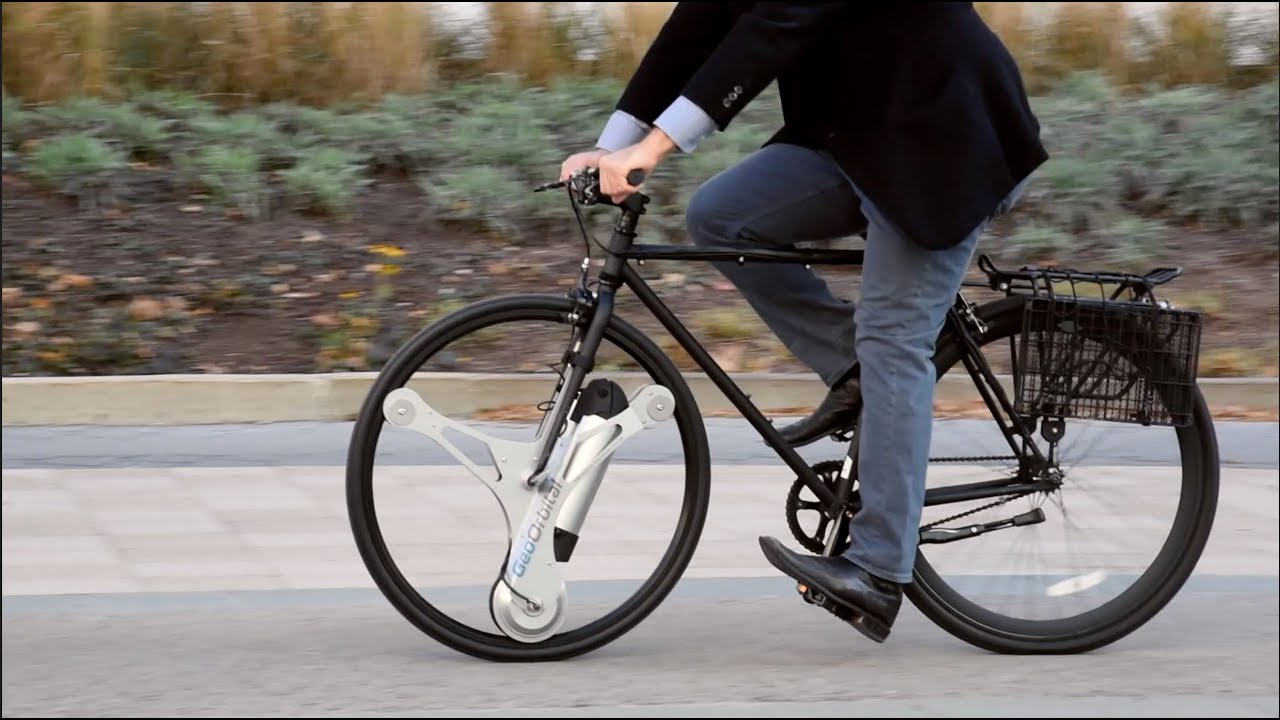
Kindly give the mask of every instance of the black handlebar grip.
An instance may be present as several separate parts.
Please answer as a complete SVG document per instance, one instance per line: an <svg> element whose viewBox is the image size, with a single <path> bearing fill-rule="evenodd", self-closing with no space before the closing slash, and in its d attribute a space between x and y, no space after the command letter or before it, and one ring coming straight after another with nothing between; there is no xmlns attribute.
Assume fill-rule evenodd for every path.
<svg viewBox="0 0 1280 720"><path fill-rule="evenodd" d="M626 179L629 185L636 187L643 183L646 177L645 171L638 169L634 169L627 174Z"/></svg>

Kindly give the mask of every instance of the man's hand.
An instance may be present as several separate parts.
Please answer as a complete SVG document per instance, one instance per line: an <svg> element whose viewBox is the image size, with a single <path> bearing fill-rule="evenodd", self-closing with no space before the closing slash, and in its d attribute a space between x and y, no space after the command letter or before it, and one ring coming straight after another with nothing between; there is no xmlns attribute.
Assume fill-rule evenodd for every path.
<svg viewBox="0 0 1280 720"><path fill-rule="evenodd" d="M566 159L562 164L560 179L562 181L566 181L576 172L584 168L597 167L601 158L608 154L607 151L599 149L575 154Z"/></svg>
<svg viewBox="0 0 1280 720"><path fill-rule="evenodd" d="M616 203L621 202L639 190L627 182L626 175L633 170L640 169L648 176L665 157L676 148L675 143L662 130L655 128L640 142L606 155L598 160L601 192Z"/></svg>

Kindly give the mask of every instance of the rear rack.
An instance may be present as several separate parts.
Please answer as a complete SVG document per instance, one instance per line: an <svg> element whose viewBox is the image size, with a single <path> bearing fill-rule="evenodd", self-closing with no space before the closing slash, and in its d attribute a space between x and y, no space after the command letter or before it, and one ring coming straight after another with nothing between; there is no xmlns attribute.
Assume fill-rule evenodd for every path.
<svg viewBox="0 0 1280 720"><path fill-rule="evenodd" d="M1016 411L1026 417L1074 418L1154 425L1183 426L1192 422L1203 320L1200 312L1174 309L1168 302L1156 299L1152 289L1182 275L1182 268L1158 268L1144 275L1110 272L1090 272L1048 267L1024 267L1016 271L1000 271L985 254L977 262L995 290L1026 297L1014 390Z"/></svg>
<svg viewBox="0 0 1280 720"><path fill-rule="evenodd" d="M1019 291L1028 291L1035 295L1045 294L1051 297L1062 295L1077 297L1076 287L1081 284L1096 285L1102 293L1110 286L1115 286L1108 299L1117 300L1123 292L1130 291L1133 300L1148 300L1154 302L1153 287L1167 283L1184 273L1181 267L1157 268L1143 275L1115 272L1082 271L1064 268L1025 266L1018 270L1012 271L997 269L988 255L979 256L978 266L987 275L989 288L1007 293ZM1067 292L1057 291L1053 286L1060 283L1069 284L1070 288Z"/></svg>

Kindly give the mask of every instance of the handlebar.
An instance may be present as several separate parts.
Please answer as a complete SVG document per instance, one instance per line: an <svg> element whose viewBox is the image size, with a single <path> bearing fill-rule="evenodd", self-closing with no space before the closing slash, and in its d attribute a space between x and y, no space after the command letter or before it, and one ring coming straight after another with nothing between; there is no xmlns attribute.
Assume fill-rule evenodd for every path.
<svg viewBox="0 0 1280 720"><path fill-rule="evenodd" d="M617 204L600 191L599 169L592 167L577 171L566 181L562 180L536 187L533 191L538 192L565 187L569 187L578 203L584 205L604 204L620 207L630 207L634 202L633 198L637 196L641 198L641 206L649 200L639 192ZM628 172L626 178L629 185L637 187L647 178L643 169L634 169Z"/></svg>

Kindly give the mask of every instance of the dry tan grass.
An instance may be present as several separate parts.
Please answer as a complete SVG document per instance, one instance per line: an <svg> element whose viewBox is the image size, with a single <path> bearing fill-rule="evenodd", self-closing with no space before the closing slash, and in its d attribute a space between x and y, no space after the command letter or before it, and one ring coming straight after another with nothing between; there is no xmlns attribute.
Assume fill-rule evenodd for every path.
<svg viewBox="0 0 1280 720"><path fill-rule="evenodd" d="M75 95L122 96L139 87L177 88L240 104L287 99L314 104L372 100L386 94L423 92L454 77L440 77L444 49L453 45L433 19L435 3L391 2L328 3L244 2L7 2L3 4L3 80L5 92L37 103ZM1232 36L1220 14L1203 2L1169 2L1159 16L1155 32L1133 21L1120 2L1051 3L1037 9L1027 2L975 4L1020 62L1032 91L1039 91L1070 71L1101 69L1123 85L1248 82L1276 75L1275 21L1258 34L1269 42L1262 65L1241 69L1230 64ZM488 72L513 73L539 85L564 74L625 78L633 69L675 5L669 2L616 3L600 6L602 35L591 36L583 17L564 2L488 3L486 18L491 37L481 62L463 66ZM587 42L594 43L593 53L583 53Z"/></svg>

